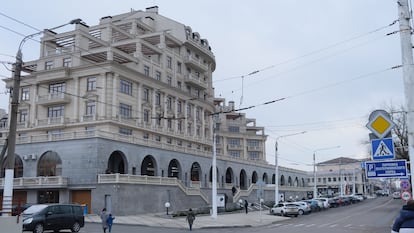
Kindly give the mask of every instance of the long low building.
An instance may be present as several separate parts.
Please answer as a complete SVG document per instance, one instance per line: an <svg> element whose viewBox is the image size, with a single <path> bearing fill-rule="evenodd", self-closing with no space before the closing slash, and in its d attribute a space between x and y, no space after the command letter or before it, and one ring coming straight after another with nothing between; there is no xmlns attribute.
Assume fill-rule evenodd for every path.
<svg viewBox="0 0 414 233"><path fill-rule="evenodd" d="M213 154L217 155L217 183L218 193L227 196L226 200L232 204L243 198L255 203L261 198L268 201L274 200L275 166L266 163L265 143L267 138L262 127L258 127L255 120L234 109L234 102L226 104L224 99L214 97L212 79L216 64L212 49L207 40L187 26L158 14L158 7L151 7L143 11L133 11L119 15L102 17L98 25L90 26L82 22L77 23L74 30L61 33L45 30L40 43L40 55L38 60L24 62L21 82L17 120L17 130L13 203L64 203L73 202L87 205L89 212L98 213L104 206L116 215L121 215L164 211L166 202L170 202L172 211L211 205L212 165ZM279 174L280 193L287 197L304 198L310 190L307 184L307 172L281 167ZM9 118L6 113L0 121L0 141L4 143L8 136ZM13 88L13 78L4 79L8 88ZM5 182L2 178L0 185L2 189Z"/></svg>

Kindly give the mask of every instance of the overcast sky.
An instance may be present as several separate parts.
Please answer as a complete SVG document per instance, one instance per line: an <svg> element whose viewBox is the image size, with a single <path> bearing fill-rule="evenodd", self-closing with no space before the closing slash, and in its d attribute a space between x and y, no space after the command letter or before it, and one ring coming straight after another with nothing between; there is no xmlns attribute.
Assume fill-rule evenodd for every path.
<svg viewBox="0 0 414 233"><path fill-rule="evenodd" d="M312 171L312 154L316 150L316 163L341 156L356 158L369 157L368 135L370 131L365 126L372 111L391 104L396 106L404 103L402 70L390 68L401 64L400 38L398 33L387 36L387 34L398 30L398 23L388 26L399 18L396 0L291 0L287 1L273 0L253 1L231 0L223 1L167 0L111 1L101 0L43 1L22 0L3 2L0 11L0 61L13 61L22 36L36 32L33 28L42 29L57 26L79 17L88 25L96 25L101 17L128 12L132 9L141 10L157 4L160 14L189 26L209 41L216 58L217 66L213 76L216 97L221 97L235 101L236 108L253 107L245 112L249 118L256 118L258 126L264 126L268 137L266 149L268 161L273 164L275 156L275 142L278 137L305 131L305 134L278 138L279 165ZM23 49L24 62L39 57L39 44L28 40ZM9 96L5 93L4 83L0 83L0 108L7 109ZM1 78L9 77L12 73L1 65L0 70ZM341 146L335 149L320 150L318 149ZM285 98L269 105L264 103ZM11 20L9 16L21 22Z"/></svg>

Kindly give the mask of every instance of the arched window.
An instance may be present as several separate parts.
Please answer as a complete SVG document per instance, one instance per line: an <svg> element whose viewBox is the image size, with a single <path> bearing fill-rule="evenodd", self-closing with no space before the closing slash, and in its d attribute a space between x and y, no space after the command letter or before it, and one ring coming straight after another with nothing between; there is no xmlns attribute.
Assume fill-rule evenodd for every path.
<svg viewBox="0 0 414 233"><path fill-rule="evenodd" d="M23 177L23 163L21 159L18 155L15 155L14 173L14 178ZM5 168L6 166L5 161L5 157L3 160L3 166L1 172L1 177L4 177L5 175Z"/></svg>
<svg viewBox="0 0 414 233"><path fill-rule="evenodd" d="M257 182L258 178L257 172L255 170L252 174L252 183L255 184Z"/></svg>
<svg viewBox="0 0 414 233"><path fill-rule="evenodd" d="M108 162L107 170L106 173L115 173L126 174L127 172L127 168L125 160L126 160L124 155L123 153L119 151L114 151L110 156Z"/></svg>
<svg viewBox="0 0 414 233"><path fill-rule="evenodd" d="M232 184L233 182L233 178L234 180L233 175L234 177L232 168L228 167L230 168L227 168L226 173L226 178L225 180L226 184Z"/></svg>
<svg viewBox="0 0 414 233"><path fill-rule="evenodd" d="M177 159L172 159L169 164L168 169L168 177L176 177L177 179L181 179L181 167Z"/></svg>
<svg viewBox="0 0 414 233"><path fill-rule="evenodd" d="M147 155L144 159L141 166L141 175L154 176L156 176L156 162L152 155Z"/></svg>
<svg viewBox="0 0 414 233"><path fill-rule="evenodd" d="M43 154L40 158L38 163L37 176L61 176L62 174L62 162L60 158L56 152L52 151L47 151L47 152Z"/></svg>
<svg viewBox="0 0 414 233"><path fill-rule="evenodd" d="M191 170L191 181L200 181L201 173L201 169L200 165L196 162L195 161L192 165Z"/></svg>

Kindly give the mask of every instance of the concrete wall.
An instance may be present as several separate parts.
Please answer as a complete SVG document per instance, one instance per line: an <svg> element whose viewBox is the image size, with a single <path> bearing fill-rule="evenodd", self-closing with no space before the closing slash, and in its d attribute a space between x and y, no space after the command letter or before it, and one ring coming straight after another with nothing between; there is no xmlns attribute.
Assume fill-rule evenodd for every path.
<svg viewBox="0 0 414 233"><path fill-rule="evenodd" d="M18 216L11 216L7 217L1 216L0 219L1 232L14 233L21 233L22 231L22 219L17 217Z"/></svg>

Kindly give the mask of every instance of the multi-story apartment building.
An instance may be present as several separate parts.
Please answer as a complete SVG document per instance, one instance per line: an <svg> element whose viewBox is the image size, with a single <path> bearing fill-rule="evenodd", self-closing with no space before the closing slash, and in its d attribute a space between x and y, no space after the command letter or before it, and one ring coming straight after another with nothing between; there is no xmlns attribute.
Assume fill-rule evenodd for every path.
<svg viewBox="0 0 414 233"><path fill-rule="evenodd" d="M157 7L151 7L143 11L132 11L121 15L102 17L98 25L89 26L84 23L77 24L74 30L59 34L46 30L42 39L39 60L24 62L23 69L26 74L21 79L20 102L18 107L14 200L28 203L73 202L88 204L89 211L96 212L105 207L116 214L129 214L164 210L164 202L171 202L171 210L210 205L211 194L214 116L218 116L217 141L217 174L218 192L228 195L232 201L242 198L255 199L256 181L262 181L266 184L274 183L274 167L266 163L264 150L266 138L263 127L257 127L254 119L246 118L245 114L234 111L234 104L225 107L223 99L215 99L212 83L212 74L216 66L215 58L207 39L202 38L188 26L159 15ZM282 178L289 177L290 182L285 186L297 195L302 195L307 189L305 182L306 173L298 170L280 168ZM6 140L8 133L7 116L0 125L1 141ZM266 198L271 200L274 196L270 187ZM12 79L5 79L7 87L12 88ZM238 192L232 192L234 186Z"/></svg>
<svg viewBox="0 0 414 233"><path fill-rule="evenodd" d="M334 159L322 162L315 164L316 168L316 180L317 194L326 196L341 195L348 195L357 193L361 193L365 194L368 193L368 182L365 175L365 170L362 168L361 163L363 161L350 158L343 157L339 157ZM309 173L308 184L314 188L315 181L313 175L313 173Z"/></svg>

